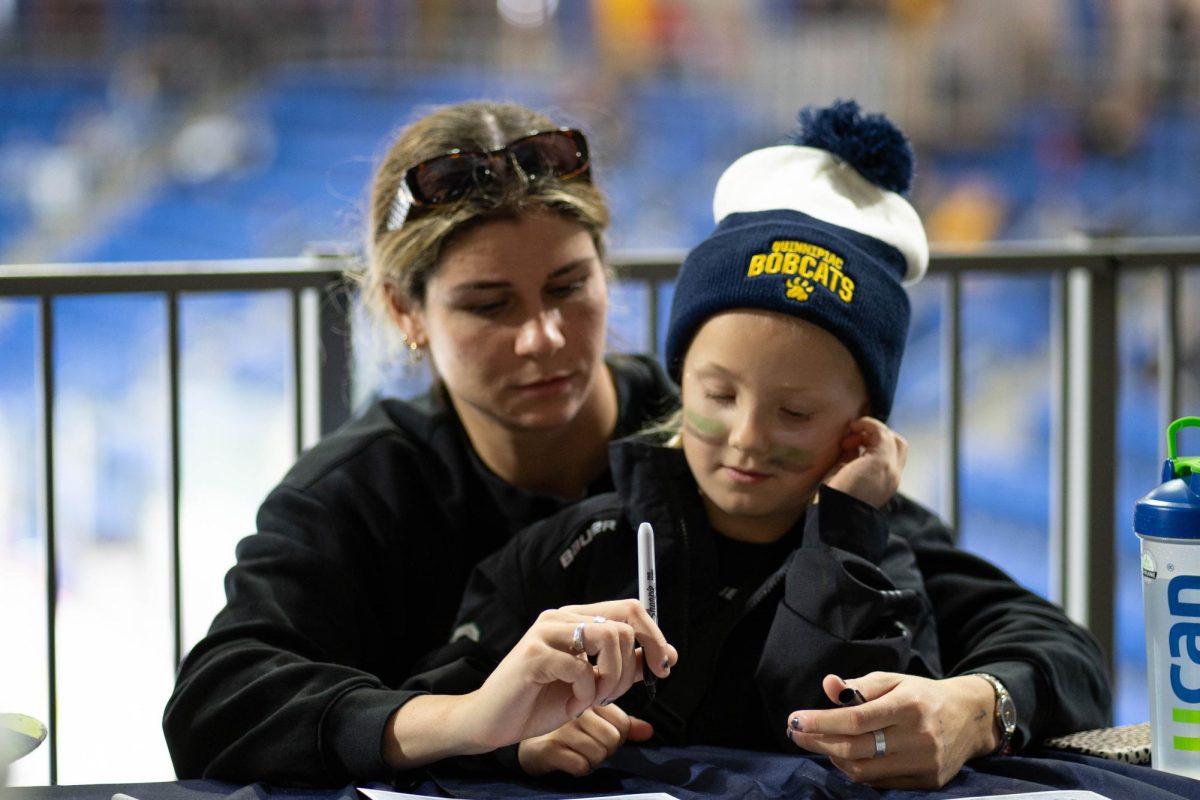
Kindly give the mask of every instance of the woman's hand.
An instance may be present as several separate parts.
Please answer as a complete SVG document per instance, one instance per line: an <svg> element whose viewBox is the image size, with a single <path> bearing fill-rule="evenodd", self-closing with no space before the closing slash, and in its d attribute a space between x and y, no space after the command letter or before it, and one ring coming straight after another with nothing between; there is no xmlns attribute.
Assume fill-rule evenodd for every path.
<svg viewBox="0 0 1200 800"><path fill-rule="evenodd" d="M588 709L578 718L545 735L521 741L517 757L523 770L529 775L542 775L556 770L578 777L586 775L596 768L628 740L645 741L653 735L653 727L645 721L629 716L617 706L612 704Z"/></svg>
<svg viewBox="0 0 1200 800"><path fill-rule="evenodd" d="M648 667L657 677L666 677L679 656L639 603L631 598L544 611L478 690L462 696L429 695L417 696L393 713L383 745L385 761L395 769L406 769L451 756L481 753L545 734L582 716L587 709L608 703L623 695Z"/></svg>
<svg viewBox="0 0 1200 800"><path fill-rule="evenodd" d="M938 789L951 779L967 760L992 753L1000 742L994 723L995 692L984 679L971 675L935 680L895 673L875 672L849 682L830 674L822 681L826 694L836 702L839 693L847 686L858 689L867 700L862 705L826 710L798 710L786 722L791 742L806 750L830 756L832 763L855 781L883 788ZM876 757L876 731L882 732L885 754Z"/></svg>
<svg viewBox="0 0 1200 800"><path fill-rule="evenodd" d="M842 453L839 465L826 477L825 483L831 487L877 507L886 503L897 491L906 461L907 441L878 420L870 417L861 417L849 423L841 444Z"/></svg>
<svg viewBox="0 0 1200 800"><path fill-rule="evenodd" d="M633 599L592 604L545 611L478 690L471 694L473 709L470 724L478 730L486 750L545 734L580 716L586 709L613 701L643 677L643 657L657 676L666 676L678 655L640 604ZM574 649L578 627L583 651ZM642 647L635 649L635 637Z"/></svg>

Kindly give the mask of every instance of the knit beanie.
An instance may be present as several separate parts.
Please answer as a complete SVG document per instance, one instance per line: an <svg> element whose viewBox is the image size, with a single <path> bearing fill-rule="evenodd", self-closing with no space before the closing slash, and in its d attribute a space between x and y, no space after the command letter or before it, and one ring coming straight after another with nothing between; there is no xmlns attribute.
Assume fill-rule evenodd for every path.
<svg viewBox="0 0 1200 800"><path fill-rule="evenodd" d="M865 380L873 415L885 422L890 414L910 319L910 304L904 285L918 281L928 264L928 246L921 220L905 198L913 173L913 152L905 136L883 115L861 115L856 102L840 101L825 109L804 108L799 115L800 126L788 143L752 151L736 160L720 177L714 194L715 231L687 255L676 280L666 342L666 363L672 378L680 382L684 356L699 326L718 312L749 307L794 315L828 330L852 353Z"/></svg>

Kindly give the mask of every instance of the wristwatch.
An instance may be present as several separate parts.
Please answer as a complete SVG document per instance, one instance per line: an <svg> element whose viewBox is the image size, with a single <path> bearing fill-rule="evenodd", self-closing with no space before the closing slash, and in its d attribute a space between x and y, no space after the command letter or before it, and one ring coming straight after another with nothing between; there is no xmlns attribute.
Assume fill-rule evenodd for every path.
<svg viewBox="0 0 1200 800"><path fill-rule="evenodd" d="M1016 731L1017 715L1015 704L1010 694L1001 681L994 676L986 673L974 673L988 682L992 687L995 693L994 721L1000 738L1000 744L992 754L1007 755L1013 753L1013 738Z"/></svg>

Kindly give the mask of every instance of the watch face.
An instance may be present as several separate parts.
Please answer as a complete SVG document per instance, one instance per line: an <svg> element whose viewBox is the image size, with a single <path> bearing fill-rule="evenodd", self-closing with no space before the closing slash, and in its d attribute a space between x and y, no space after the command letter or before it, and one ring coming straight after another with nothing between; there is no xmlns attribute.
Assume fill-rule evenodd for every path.
<svg viewBox="0 0 1200 800"><path fill-rule="evenodd" d="M1001 700L999 710L1000 718L1006 730L1010 732L1014 730L1016 726L1016 714L1015 705L1010 696L1006 696Z"/></svg>

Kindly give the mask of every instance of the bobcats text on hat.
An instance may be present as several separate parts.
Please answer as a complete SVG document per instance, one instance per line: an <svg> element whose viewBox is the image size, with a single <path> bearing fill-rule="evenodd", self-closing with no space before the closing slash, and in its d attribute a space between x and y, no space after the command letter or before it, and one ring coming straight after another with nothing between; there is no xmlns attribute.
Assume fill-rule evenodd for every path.
<svg viewBox="0 0 1200 800"><path fill-rule="evenodd" d="M771 253L758 253L751 256L746 274L748 278L775 274L796 275L822 286L846 303L852 302L855 285L854 281L843 273L844 258L822 247L805 242L792 240L777 240L772 242ZM794 299L807 299L807 291L803 297Z"/></svg>

